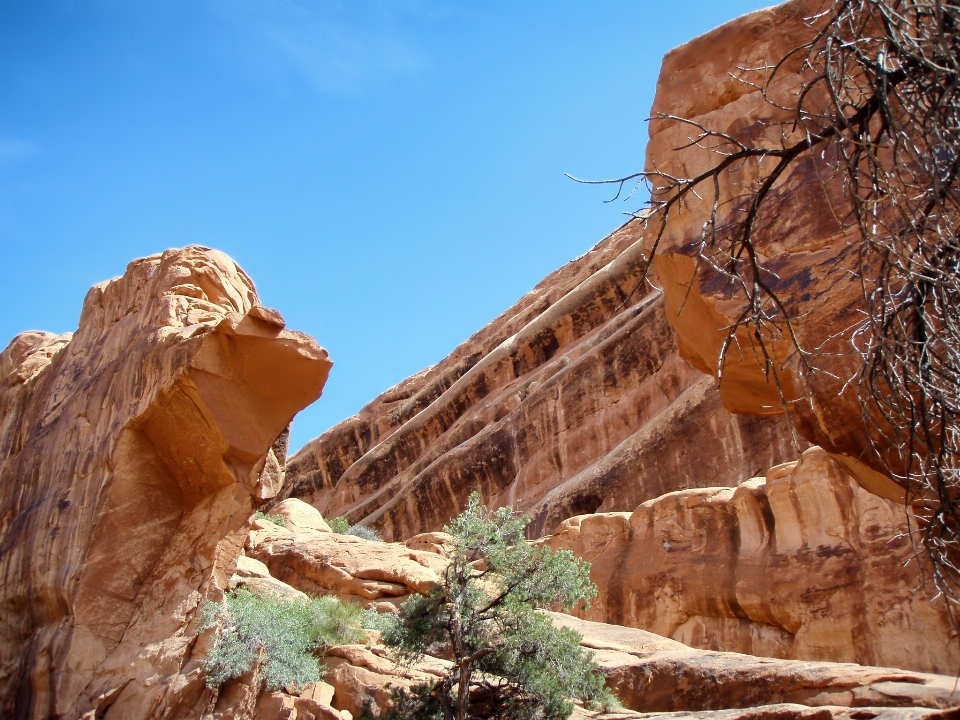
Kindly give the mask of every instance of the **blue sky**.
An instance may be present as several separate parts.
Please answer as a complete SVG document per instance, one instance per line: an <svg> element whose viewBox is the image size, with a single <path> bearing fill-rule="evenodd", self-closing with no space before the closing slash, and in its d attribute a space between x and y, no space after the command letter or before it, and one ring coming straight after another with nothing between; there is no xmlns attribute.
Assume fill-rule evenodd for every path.
<svg viewBox="0 0 960 720"><path fill-rule="evenodd" d="M298 447L402 379L436 362L562 264L581 254L624 221L621 213L638 205L603 204L604 190L573 184L563 173L598 179L641 169L650 110L662 56L667 50L764 3L747 0L577 0L387 1L199 0L58 1L0 0L0 347L24 329L75 330L84 293L93 283L121 274L130 259L189 244L204 244L228 252L253 277L265 305L279 309L293 328L311 333L336 362L322 399L295 420L293 446Z"/></svg>

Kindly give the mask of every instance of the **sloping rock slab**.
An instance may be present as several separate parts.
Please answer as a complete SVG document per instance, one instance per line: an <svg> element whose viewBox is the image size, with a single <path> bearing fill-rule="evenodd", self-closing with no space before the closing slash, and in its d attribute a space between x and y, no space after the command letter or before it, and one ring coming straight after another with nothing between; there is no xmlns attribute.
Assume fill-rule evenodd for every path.
<svg viewBox="0 0 960 720"><path fill-rule="evenodd" d="M908 519L903 506L865 490L832 456L815 446L804 453L800 461L772 468L765 479L757 478L734 489L720 488L680 491L646 502L632 513L610 513L570 518L544 542L554 548L567 548L592 563L591 574L600 591L585 618L643 628L699 648L794 659L824 660L906 668L926 672L953 673L960 664L960 652L943 599L936 600L929 585L924 585L909 537Z"/></svg>
<svg viewBox="0 0 960 720"><path fill-rule="evenodd" d="M713 382L682 360L658 293L648 293L643 280L642 223L632 222L617 230L584 255L551 274L527 295L437 364L391 388L351 417L304 446L287 463L287 485L283 491L313 504L327 517L346 515L351 522L371 525L392 541L439 529L462 510L471 491L478 490L489 505L510 504L531 515L530 538L543 535L569 516L601 510L630 510L646 500L672 490L707 485L733 485L795 454L783 418L736 417L725 410Z"/></svg>
<svg viewBox="0 0 960 720"><path fill-rule="evenodd" d="M748 708L784 703L816 707L837 706L851 708L881 707L947 709L960 705L960 692L953 677L839 663L782 660L745 655L698 650L642 630L581 620L565 614L549 613L556 624L574 629L583 636L582 645L595 651L595 660L608 679L608 684L628 709L644 712L694 712Z"/></svg>
<svg viewBox="0 0 960 720"><path fill-rule="evenodd" d="M936 720L955 720L960 717L960 711L954 710L943 711L920 708L851 708L832 706L813 708L795 704L778 703L754 708L692 712L658 713L640 713L628 711L605 713L594 713L577 708L571 716L571 720L840 720Z"/></svg>

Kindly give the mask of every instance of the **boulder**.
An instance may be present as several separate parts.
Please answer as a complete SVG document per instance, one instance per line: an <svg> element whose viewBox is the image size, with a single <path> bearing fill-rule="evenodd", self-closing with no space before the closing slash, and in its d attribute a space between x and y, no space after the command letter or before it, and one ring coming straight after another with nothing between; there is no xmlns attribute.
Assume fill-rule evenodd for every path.
<svg viewBox="0 0 960 720"><path fill-rule="evenodd" d="M283 518L286 528L292 532L307 530L322 532L331 532L330 528L318 510L312 506L296 498L288 498L273 506L270 510L270 515Z"/></svg>
<svg viewBox="0 0 960 720"><path fill-rule="evenodd" d="M253 716L253 720L346 720L342 714L327 703L320 702L312 698L301 696L297 697L281 693L262 693L257 703Z"/></svg>
<svg viewBox="0 0 960 720"><path fill-rule="evenodd" d="M242 579L247 578L264 578L271 577L268 568L260 561L244 555L240 555L237 559L237 565L234 577Z"/></svg>
<svg viewBox="0 0 960 720"><path fill-rule="evenodd" d="M300 697L308 698L325 705L330 705L335 691L333 687L326 682L320 681L309 685L300 692Z"/></svg>
<svg viewBox="0 0 960 720"><path fill-rule="evenodd" d="M861 239L841 194L845 175L818 164L812 153L791 164L778 179L764 203L753 231L753 243L766 285L780 300L801 348L807 353L803 363L787 332L766 342L773 373L760 361L752 327L740 327L725 359L719 391L725 407L733 412L757 415L783 414L785 399L801 436L827 450L883 469L864 431L856 375L863 361L852 343L854 330L863 323L865 306L860 273ZM760 88L767 69L814 36L810 19L821 7L811 0L794 0L737 18L671 51L664 58L651 113L645 171L692 178L721 162L722 157L691 141L700 130L677 117L728 135L753 148L780 146L783 130L790 143L799 137L791 132L803 53L794 54L763 93ZM705 221L711 216L714 199L712 186L703 186L697 197L688 196L681 212L672 213L657 249L654 264L662 286L667 320L677 332L680 355L700 370L719 379L720 353L728 335L747 305L738 287L709 263L697 261ZM720 177L719 227L733 225L742 212L744 188L756 187L761 174L770 172L770 163L738 162ZM646 244L650 250L660 220L650 221ZM655 179L654 197L666 181Z"/></svg>
<svg viewBox="0 0 960 720"><path fill-rule="evenodd" d="M278 527L278 531L252 531L247 541L246 550L248 555L262 562L276 579L311 595L336 595L345 600L357 601L383 610L393 610L413 592L428 593L437 582L448 561L442 556L434 553L411 549L399 543L383 543L335 533L306 532L292 533Z"/></svg>
<svg viewBox="0 0 960 720"><path fill-rule="evenodd" d="M334 687L333 706L358 718L366 705L375 713L390 707L389 697L393 689L409 689L415 686L435 682L449 672L450 662L427 656L411 666L395 663L383 647L370 647L358 645L330 647L326 653L327 674L324 680Z"/></svg>
<svg viewBox="0 0 960 720"><path fill-rule="evenodd" d="M431 532L429 533L421 533L407 539L403 544L412 549L428 551L448 557L454 551L453 540L453 536L444 532Z"/></svg>

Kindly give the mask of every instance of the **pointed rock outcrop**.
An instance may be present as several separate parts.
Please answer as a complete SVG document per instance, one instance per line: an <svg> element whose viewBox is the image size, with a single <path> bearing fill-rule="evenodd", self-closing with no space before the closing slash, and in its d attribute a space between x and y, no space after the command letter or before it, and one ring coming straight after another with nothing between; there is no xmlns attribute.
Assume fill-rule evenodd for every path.
<svg viewBox="0 0 960 720"><path fill-rule="evenodd" d="M207 695L198 660L191 658L198 604L205 596L217 597L233 575L256 498L271 495L263 480L265 463L294 414L319 396L331 365L326 352L306 335L285 329L280 313L260 307L253 282L223 253L193 246L133 261L123 276L92 287L84 302L78 330L71 337L28 332L15 338L0 356L0 702L2 716L31 718L95 716L101 718L187 717L200 711Z"/></svg>

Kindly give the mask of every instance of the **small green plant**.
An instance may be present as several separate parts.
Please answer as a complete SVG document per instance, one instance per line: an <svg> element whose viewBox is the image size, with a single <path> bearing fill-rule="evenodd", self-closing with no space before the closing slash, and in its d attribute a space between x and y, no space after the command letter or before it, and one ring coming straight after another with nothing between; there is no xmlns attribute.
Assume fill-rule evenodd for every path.
<svg viewBox="0 0 960 720"><path fill-rule="evenodd" d="M476 718L507 720L562 720L571 716L573 698L595 709L617 707L617 700L605 686L605 679L593 662L592 655L580 647L581 636L572 630L555 626L539 609L555 606L574 607L598 592L589 578L589 565L566 550L556 551L527 544L524 531L529 519L507 507L492 511L481 505L478 493L472 494L465 511L444 529L454 537L454 553L440 583L428 596L414 595L402 606L399 615L384 629L383 640L397 649L402 660L413 661L427 653L452 655L454 662L449 675L435 683L392 695L393 709L381 716L385 720L472 720Z"/></svg>
<svg viewBox="0 0 960 720"><path fill-rule="evenodd" d="M345 534L349 530L351 526L348 520L345 516L339 516L327 522L332 532L339 534Z"/></svg>
<svg viewBox="0 0 960 720"><path fill-rule="evenodd" d="M298 688L319 680L321 676L321 666L314 654L316 650L329 645L360 642L364 636L360 628L362 609L355 603L342 603L337 597L327 597L292 600L270 595L257 595L243 588L225 595L223 602L207 602L201 610L201 630L216 628L216 636L205 666L207 686L214 688L256 669L258 679L269 690Z"/></svg>
<svg viewBox="0 0 960 720"><path fill-rule="evenodd" d="M369 608L361 613L361 627L365 629L375 630L385 634L393 630L397 620L397 616L391 613L379 613L375 608Z"/></svg>
<svg viewBox="0 0 960 720"><path fill-rule="evenodd" d="M352 602L344 602L333 596L324 596L310 600L313 620L312 630L324 646L360 643L366 638L362 631L364 611L358 603Z"/></svg>
<svg viewBox="0 0 960 720"><path fill-rule="evenodd" d="M371 528L361 525L353 525L347 530L345 534L361 538L366 540L378 542L383 542L382 536L377 532Z"/></svg>
<svg viewBox="0 0 960 720"><path fill-rule="evenodd" d="M255 519L267 521L284 528L287 528L286 519L281 515L270 515L258 510L255 514Z"/></svg>
<svg viewBox="0 0 960 720"><path fill-rule="evenodd" d="M328 522L328 524L334 533L354 536L371 541L383 542L382 536L374 530L362 525L351 525L345 516L340 516Z"/></svg>

